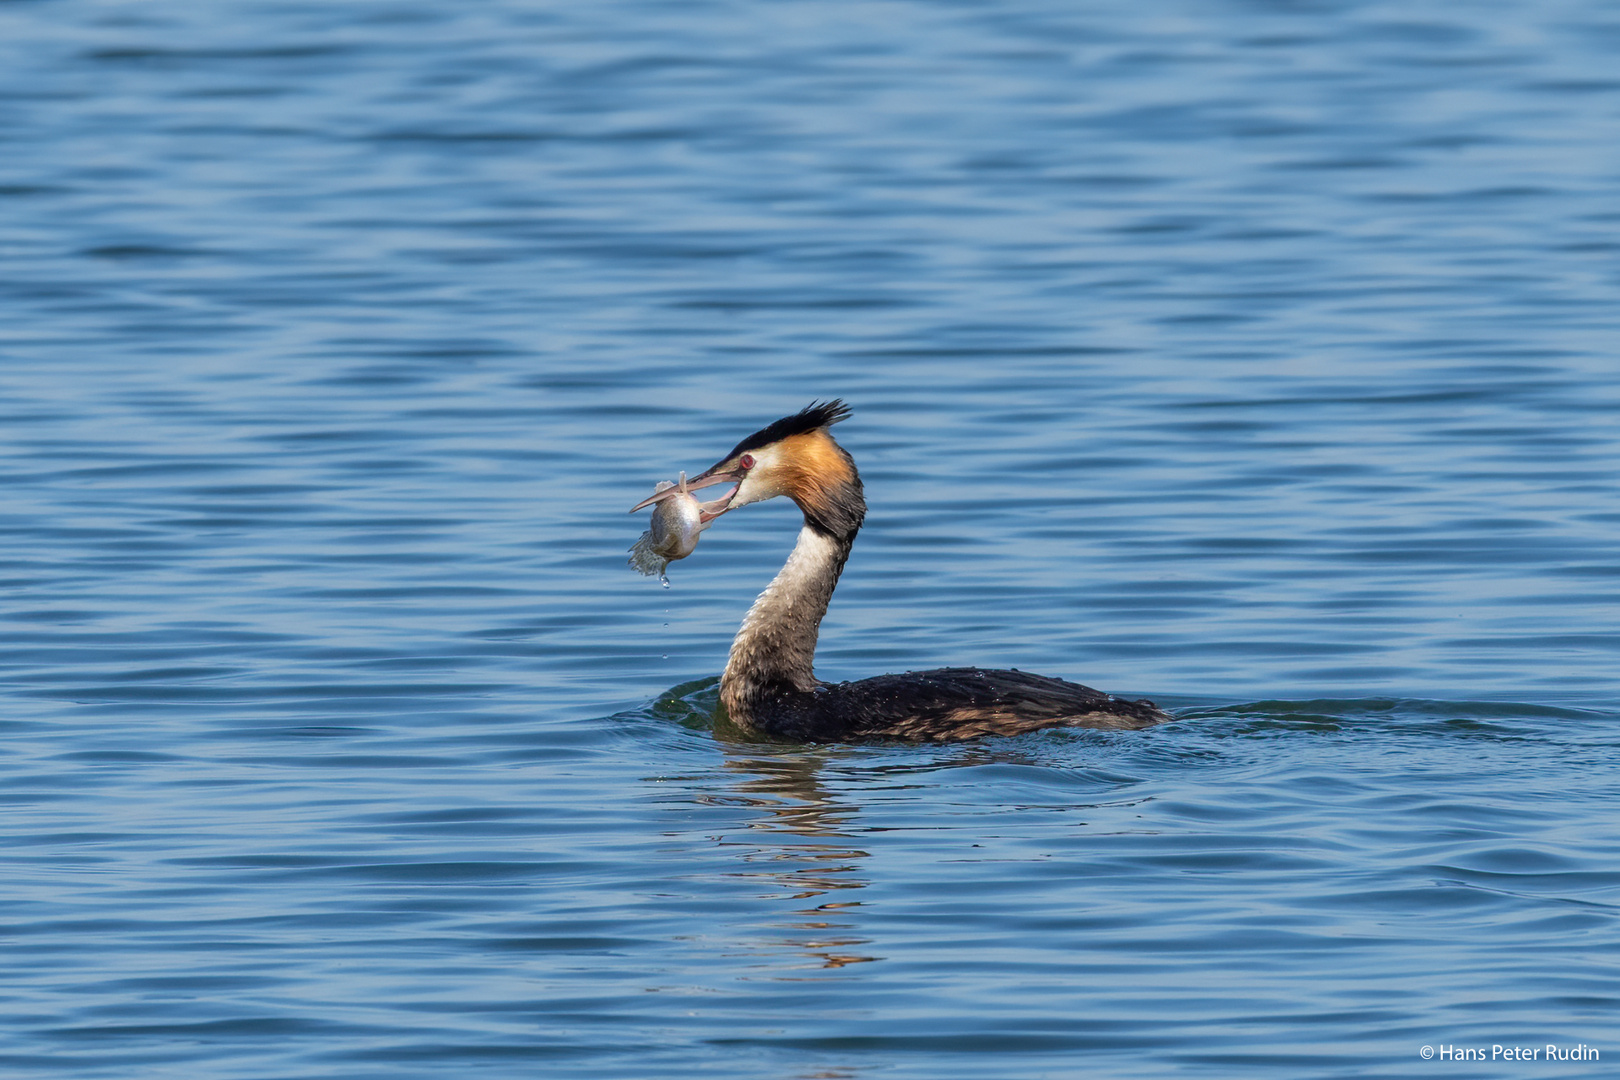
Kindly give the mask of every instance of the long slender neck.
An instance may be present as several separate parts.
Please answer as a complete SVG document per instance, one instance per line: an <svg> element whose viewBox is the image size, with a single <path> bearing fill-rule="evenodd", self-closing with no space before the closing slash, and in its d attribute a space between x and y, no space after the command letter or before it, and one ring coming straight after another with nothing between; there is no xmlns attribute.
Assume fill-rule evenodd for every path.
<svg viewBox="0 0 1620 1080"><path fill-rule="evenodd" d="M817 687L812 666L820 625L852 546L855 532L840 540L807 524L801 529L795 547L776 577L754 602L732 644L728 663L721 681L721 699L733 720L746 726L752 722L753 703L766 695L793 690L807 692Z"/></svg>

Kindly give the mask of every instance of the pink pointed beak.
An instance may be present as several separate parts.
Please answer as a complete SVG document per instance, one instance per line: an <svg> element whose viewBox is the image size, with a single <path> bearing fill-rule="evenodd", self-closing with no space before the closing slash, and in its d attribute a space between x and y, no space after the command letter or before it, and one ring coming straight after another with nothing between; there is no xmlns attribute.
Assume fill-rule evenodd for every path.
<svg viewBox="0 0 1620 1080"><path fill-rule="evenodd" d="M680 485L671 486L648 497L631 508L632 513L675 495L724 483L740 483L747 471L739 468L724 469L725 462ZM738 489L734 488L717 500L699 504L700 520L705 523L713 520L731 508L730 504Z"/></svg>

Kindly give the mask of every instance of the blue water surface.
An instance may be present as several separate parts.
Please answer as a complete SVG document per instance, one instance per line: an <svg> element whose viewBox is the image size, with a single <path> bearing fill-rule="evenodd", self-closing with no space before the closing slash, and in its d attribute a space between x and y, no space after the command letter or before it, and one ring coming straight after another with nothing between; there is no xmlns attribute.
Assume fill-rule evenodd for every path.
<svg viewBox="0 0 1620 1080"><path fill-rule="evenodd" d="M1620 9L1602 2L892 2L308 3L23 0L0 5L0 941L0 1069L6 1076L100 1078L910 1078L1598 1076L1620 1061L1620 143ZM643 522L624 513L659 480L706 467L745 434L817 396L855 407L837 435L860 464L872 510L824 626L818 673L829 680L939 665L1017 666L1159 701L1179 720L1148 732L1059 731L946 746L800 746L753 741L714 719L715 683L736 623L793 543L795 511L778 502L727 515L662 587L624 565ZM1459 1065L1457 1049L1536 1047L1541 1060ZM1601 1058L1547 1063L1545 1045Z"/></svg>

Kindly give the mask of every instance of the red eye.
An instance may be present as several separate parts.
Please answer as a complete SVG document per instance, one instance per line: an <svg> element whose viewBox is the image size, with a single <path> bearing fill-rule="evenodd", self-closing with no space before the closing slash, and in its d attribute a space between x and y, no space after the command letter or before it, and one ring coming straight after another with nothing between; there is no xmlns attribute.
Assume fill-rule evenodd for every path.
<svg viewBox="0 0 1620 1080"><path fill-rule="evenodd" d="M739 460L740 467L744 469L749 469L754 466L755 460L752 455L744 454Z"/></svg>

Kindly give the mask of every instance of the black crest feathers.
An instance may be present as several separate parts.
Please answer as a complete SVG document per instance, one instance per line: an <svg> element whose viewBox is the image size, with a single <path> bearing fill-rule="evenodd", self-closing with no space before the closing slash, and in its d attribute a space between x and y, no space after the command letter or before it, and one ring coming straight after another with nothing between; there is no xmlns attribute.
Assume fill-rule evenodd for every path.
<svg viewBox="0 0 1620 1080"><path fill-rule="evenodd" d="M847 418L852 410L840 398L824 402L814 402L800 412L778 420L742 440L720 462L729 461L743 453L763 447L794 435L802 434L835 424Z"/></svg>

